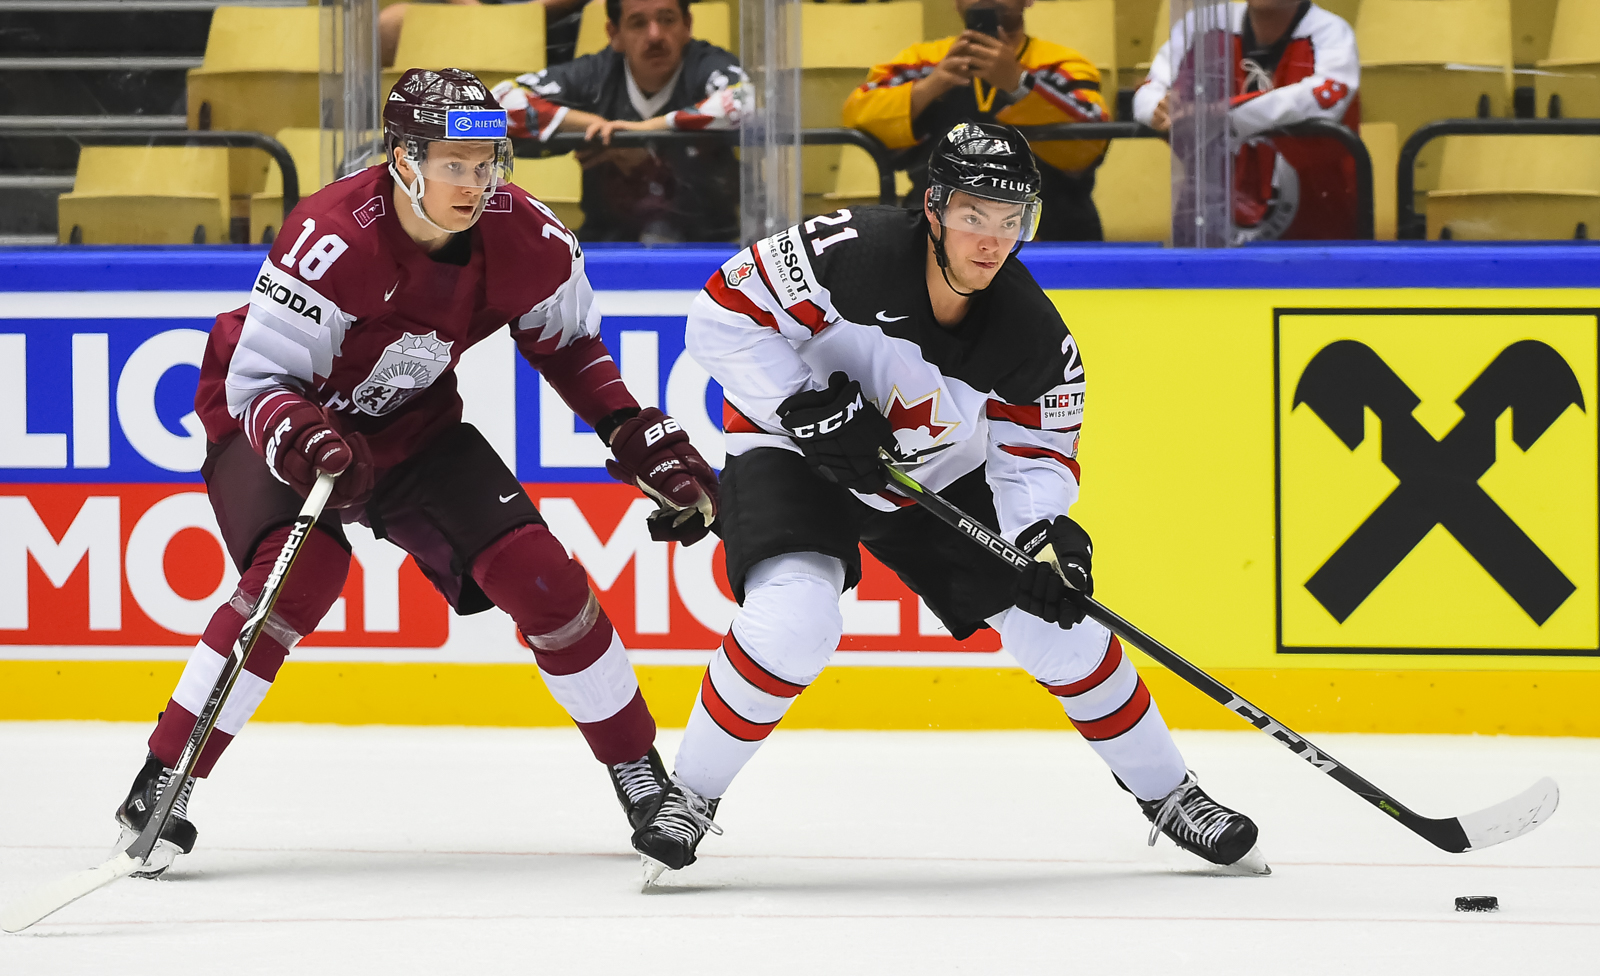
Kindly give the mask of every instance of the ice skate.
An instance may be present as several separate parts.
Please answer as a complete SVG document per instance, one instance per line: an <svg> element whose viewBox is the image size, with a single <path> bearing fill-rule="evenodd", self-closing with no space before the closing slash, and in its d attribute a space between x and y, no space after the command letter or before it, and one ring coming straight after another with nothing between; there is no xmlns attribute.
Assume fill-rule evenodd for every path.
<svg viewBox="0 0 1600 976"><path fill-rule="evenodd" d="M1247 875L1269 875L1271 870L1256 845L1258 829L1248 817L1215 802L1202 790L1192 772L1187 774L1183 782L1164 798L1150 801L1139 799L1138 804L1152 824L1148 842L1153 847L1161 833L1165 833L1179 847L1238 874Z"/></svg>
<svg viewBox="0 0 1600 976"><path fill-rule="evenodd" d="M687 787L673 781L667 788L659 805L647 822L636 830L633 836L633 846L642 854L645 888L653 885L666 870L679 870L695 862L697 846L708 831L719 835L723 832L713 819L720 800L703 798Z"/></svg>
<svg viewBox="0 0 1600 976"><path fill-rule="evenodd" d="M116 812L116 819L122 830L115 849L123 852L136 840L148 822L175 771L167 768L152 754L148 754L144 765L136 776L128 795ZM158 878L172 864L177 855L191 853L197 838L197 829L186 817L187 804L195 783L195 777L188 777L155 846L146 862L146 869L134 873L133 877Z"/></svg>
<svg viewBox="0 0 1600 976"><path fill-rule="evenodd" d="M645 756L637 760L609 766L608 770L619 800L629 821L631 828L636 831L650 819L663 792L670 784L661 759L653 745Z"/></svg>

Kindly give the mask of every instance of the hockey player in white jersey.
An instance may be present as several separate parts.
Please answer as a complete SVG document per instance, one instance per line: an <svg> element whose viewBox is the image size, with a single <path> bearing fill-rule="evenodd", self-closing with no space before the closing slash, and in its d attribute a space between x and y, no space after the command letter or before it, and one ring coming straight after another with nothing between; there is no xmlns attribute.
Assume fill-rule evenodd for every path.
<svg viewBox="0 0 1600 976"><path fill-rule="evenodd" d="M727 787L797 698L825 667L843 635L839 595L859 581L861 544L918 593L958 640L992 626L1011 655L1062 703L1069 719L1135 797L1157 833L1211 862L1264 872L1250 819L1211 800L1191 776L1151 696L1114 634L1085 616L1064 581L1042 561L1020 576L995 568L966 538L886 487L879 463L880 446L916 467L916 478L1035 554L1049 543L1078 590L1093 593L1091 538L1067 513L1080 491L1077 447L1085 396L1084 362L1059 313L1014 253L1037 224L1040 174L1021 134L1005 124L961 124L949 131L930 159L930 186L921 211L871 206L814 218L739 252L711 277L687 317L687 350L724 386L728 463L722 474L720 511L729 580L741 608L707 671L676 758L673 780L654 815L633 835L650 877L691 864Z"/></svg>

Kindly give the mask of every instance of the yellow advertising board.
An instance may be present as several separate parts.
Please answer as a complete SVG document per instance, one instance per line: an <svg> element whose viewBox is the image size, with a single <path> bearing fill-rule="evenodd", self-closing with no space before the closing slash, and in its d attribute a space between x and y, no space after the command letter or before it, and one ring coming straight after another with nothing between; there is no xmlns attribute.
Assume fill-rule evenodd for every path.
<svg viewBox="0 0 1600 976"><path fill-rule="evenodd" d="M1095 535L1097 590L1122 613L1202 666L1215 669L1567 673L1578 682L1600 670L1600 526L1597 522L1597 292L1590 290L1343 290L1052 292L1083 348L1089 387L1081 452L1084 494L1074 513Z"/></svg>

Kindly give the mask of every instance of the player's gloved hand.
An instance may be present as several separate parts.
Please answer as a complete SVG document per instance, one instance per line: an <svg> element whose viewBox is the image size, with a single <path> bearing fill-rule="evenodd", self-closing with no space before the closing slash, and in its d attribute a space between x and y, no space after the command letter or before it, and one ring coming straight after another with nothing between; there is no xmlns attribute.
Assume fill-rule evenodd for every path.
<svg viewBox="0 0 1600 976"><path fill-rule="evenodd" d="M718 479L677 422L654 407L645 409L616 427L609 442L616 460L607 462L607 471L621 483L636 485L661 506L647 521L652 540L675 541L687 546L701 540L712 527L717 517Z"/></svg>
<svg viewBox="0 0 1600 976"><path fill-rule="evenodd" d="M895 452L897 445L888 419L863 397L859 382L851 379L841 370L831 374L827 389L801 392L786 399L777 407L777 415L798 445L813 469L823 478L855 491L870 493L883 489L886 481L880 461L880 447Z"/></svg>
<svg viewBox="0 0 1600 976"><path fill-rule="evenodd" d="M342 435L335 430L321 408L295 393L284 390L262 394L246 414L246 431L251 443L264 458L272 475L306 497L315 483L319 469L338 476L326 507L337 509L364 502L370 495L374 484L374 472L365 438L357 433Z"/></svg>
<svg viewBox="0 0 1600 976"><path fill-rule="evenodd" d="M1069 629L1084 619L1085 612L1075 595L1093 596L1093 581L1091 573L1092 543L1086 531L1068 516L1061 515L1052 520L1041 520L1023 531L1018 538L1018 546L1036 559L1019 575L1014 592L1016 606L1047 621L1056 623L1063 629ZM1051 548L1055 563L1038 558L1047 545Z"/></svg>

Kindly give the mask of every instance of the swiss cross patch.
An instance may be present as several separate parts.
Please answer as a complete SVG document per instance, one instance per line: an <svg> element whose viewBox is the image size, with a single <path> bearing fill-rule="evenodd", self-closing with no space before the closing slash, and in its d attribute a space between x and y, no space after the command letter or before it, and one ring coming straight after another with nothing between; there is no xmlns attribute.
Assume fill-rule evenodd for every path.
<svg viewBox="0 0 1600 976"><path fill-rule="evenodd" d="M1064 430L1081 425L1082 420L1085 386L1082 382L1057 386L1039 398L1041 429Z"/></svg>
<svg viewBox="0 0 1600 976"><path fill-rule="evenodd" d="M378 218L386 213L385 201L381 195L372 197L356 210L352 211L352 215L362 229L369 227Z"/></svg>

